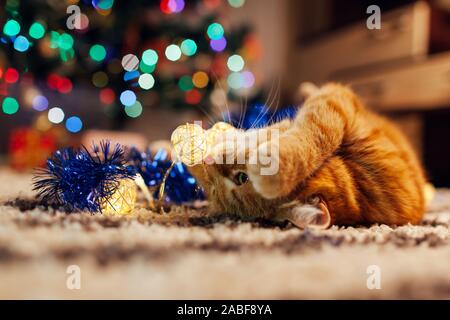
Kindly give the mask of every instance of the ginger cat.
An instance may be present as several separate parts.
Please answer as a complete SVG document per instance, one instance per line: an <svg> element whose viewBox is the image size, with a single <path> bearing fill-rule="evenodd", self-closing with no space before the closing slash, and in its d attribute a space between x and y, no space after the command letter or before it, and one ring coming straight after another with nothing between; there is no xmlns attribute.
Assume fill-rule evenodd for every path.
<svg viewBox="0 0 450 320"><path fill-rule="evenodd" d="M248 216L291 221L297 227L326 228L332 225L363 225L382 223L390 225L415 224L420 222L425 210L425 199L424 190L426 183L423 171L415 154L403 135L392 123L366 109L350 89L338 84L327 84L314 92L305 102L294 120L286 120L260 130L266 130L270 133L274 128L280 131L279 141L268 139L260 142L255 150L238 144L235 151L235 156L243 152L247 160L252 159L258 151L266 151L275 145L278 174L262 175L261 168L265 166L257 160L246 164L202 164L191 167L190 171L204 188L210 203L211 213L231 213ZM219 147L215 152L221 152Z"/></svg>

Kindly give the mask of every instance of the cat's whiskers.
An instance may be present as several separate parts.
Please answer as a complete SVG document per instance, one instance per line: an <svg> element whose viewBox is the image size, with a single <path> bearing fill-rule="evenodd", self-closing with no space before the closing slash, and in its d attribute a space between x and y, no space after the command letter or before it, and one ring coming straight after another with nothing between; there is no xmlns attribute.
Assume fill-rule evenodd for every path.
<svg viewBox="0 0 450 320"><path fill-rule="evenodd" d="M281 83L281 81L278 77L278 83L277 98L277 102L275 104L275 109L272 113L268 121L266 122L269 124L271 124L274 116L276 113L279 107L280 103L280 99L281 93L280 89ZM271 105L268 107L272 107Z"/></svg>
<svg viewBox="0 0 450 320"><path fill-rule="evenodd" d="M264 107L260 112L251 125L249 129L251 129L256 128L256 127L258 123L267 113L272 106L276 99L278 99L278 101L276 105L277 108L279 103L280 87L281 81L278 77L278 81L275 89L274 90L275 84L275 79L272 83L271 88L269 92L268 99L267 97L265 104L264 102ZM273 92L273 97L272 95Z"/></svg>

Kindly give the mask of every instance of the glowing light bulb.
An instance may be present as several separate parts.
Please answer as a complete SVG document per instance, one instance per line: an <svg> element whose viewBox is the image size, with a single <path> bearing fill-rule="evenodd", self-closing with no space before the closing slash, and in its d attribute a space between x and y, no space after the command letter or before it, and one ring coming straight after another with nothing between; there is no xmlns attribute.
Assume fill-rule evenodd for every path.
<svg viewBox="0 0 450 320"><path fill-rule="evenodd" d="M137 187L135 182L131 179L124 179L120 181L118 186L111 186L118 188L111 196L107 198L102 202L100 207L103 214L110 215L126 215L131 214L135 207L137 196Z"/></svg>
<svg viewBox="0 0 450 320"><path fill-rule="evenodd" d="M188 124L178 126L173 132L171 136L171 142L174 148L174 150L180 161L189 166L191 166L202 163L206 155L208 150L207 141L207 136L205 131L200 125L196 124Z"/></svg>
<svg viewBox="0 0 450 320"><path fill-rule="evenodd" d="M56 124L57 124L61 123L64 119L65 115L63 110L62 109L58 107L53 107L55 108L51 108L48 112L48 120L53 123Z"/></svg>
<svg viewBox="0 0 450 320"><path fill-rule="evenodd" d="M239 55L236 54L229 57L227 63L228 68L232 71L237 72L241 71L244 67L245 63L243 59L240 55Z"/></svg>
<svg viewBox="0 0 450 320"><path fill-rule="evenodd" d="M151 74L145 73L139 77L138 83L141 88L145 90L149 90L150 89L154 86L155 82L155 81L154 77Z"/></svg>
<svg viewBox="0 0 450 320"><path fill-rule="evenodd" d="M174 44L172 44L167 47L165 51L165 54L168 60L172 61L176 61L180 59L182 53L180 47Z"/></svg>

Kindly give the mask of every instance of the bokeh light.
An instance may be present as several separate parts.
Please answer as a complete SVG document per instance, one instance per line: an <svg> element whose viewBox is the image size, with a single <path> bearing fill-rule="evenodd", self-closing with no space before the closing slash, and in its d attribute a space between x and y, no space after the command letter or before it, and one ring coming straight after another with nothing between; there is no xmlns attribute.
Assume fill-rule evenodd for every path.
<svg viewBox="0 0 450 320"><path fill-rule="evenodd" d="M179 79L178 84L179 88L183 91L188 91L194 88L194 86L192 80L190 76L184 75L186 76L183 76Z"/></svg>
<svg viewBox="0 0 450 320"><path fill-rule="evenodd" d="M181 50L184 55L189 56L193 56L197 51L197 45L194 40L190 39L185 39L181 44Z"/></svg>
<svg viewBox="0 0 450 320"><path fill-rule="evenodd" d="M218 8L217 7L221 5L222 0L203 0L203 4L205 7L206 8L210 10L214 10Z"/></svg>
<svg viewBox="0 0 450 320"><path fill-rule="evenodd" d="M106 73L102 71L97 71L99 72L95 72L92 77L92 82L96 87L101 88L105 87L108 83L108 77Z"/></svg>
<svg viewBox="0 0 450 320"><path fill-rule="evenodd" d="M151 74L145 73L139 77L138 83L141 88L145 90L149 90L150 89L154 86L155 82L155 81L154 77Z"/></svg>
<svg viewBox="0 0 450 320"><path fill-rule="evenodd" d="M139 68L141 72L146 73L151 73L155 70L156 66L156 64L151 65L147 65L147 64L143 62L145 61L141 61L139 65Z"/></svg>
<svg viewBox="0 0 450 320"><path fill-rule="evenodd" d="M200 92L197 89L193 89L187 92L186 93L185 99L188 104L194 105L200 103L202 96Z"/></svg>
<svg viewBox="0 0 450 320"><path fill-rule="evenodd" d="M140 72L136 70L137 71L129 71L125 72L125 73L123 77L124 81L128 81L138 78L140 76Z"/></svg>
<svg viewBox="0 0 450 320"><path fill-rule="evenodd" d="M207 29L207 34L209 38L213 40L217 40L223 37L224 33L224 30L221 24L217 23L213 23L209 25Z"/></svg>
<svg viewBox="0 0 450 320"><path fill-rule="evenodd" d="M84 31L88 28L89 24L89 19L87 15L85 14L80 14L79 23L80 24L76 23L75 22L75 26L77 30Z"/></svg>
<svg viewBox="0 0 450 320"><path fill-rule="evenodd" d="M124 108L125 112L128 116L132 118L136 118L140 116L141 115L143 110L142 105L139 101L135 101L135 103L129 106L127 106Z"/></svg>
<svg viewBox="0 0 450 320"><path fill-rule="evenodd" d="M221 52L226 49L227 43L225 36L215 40L214 39L210 40L210 46L213 51L217 52Z"/></svg>
<svg viewBox="0 0 450 320"><path fill-rule="evenodd" d="M47 85L52 89L57 90L60 79L60 76L52 73L53 74L48 75L47 80Z"/></svg>
<svg viewBox="0 0 450 320"><path fill-rule="evenodd" d="M114 3L114 0L92 0L92 2L93 6L97 9L106 10L110 10L112 7Z"/></svg>
<svg viewBox="0 0 450 320"><path fill-rule="evenodd" d="M202 71L198 71L193 75L192 80L193 84L198 88L204 88L208 85L209 79L208 74Z"/></svg>
<svg viewBox="0 0 450 320"><path fill-rule="evenodd" d="M12 97L6 97L3 101L2 105L2 109L5 114L9 114L9 115L13 114L17 112L19 108L19 105L16 99Z"/></svg>
<svg viewBox="0 0 450 320"><path fill-rule="evenodd" d="M167 14L178 13L182 11L184 9L185 5L185 1L183 0L161 0L160 4L160 8L163 13Z"/></svg>
<svg viewBox="0 0 450 320"><path fill-rule="evenodd" d="M152 66L150 65L155 65L158 61L158 55L156 51L151 49L147 49L149 50L145 50L142 55L142 61L147 65Z"/></svg>
<svg viewBox="0 0 450 320"><path fill-rule="evenodd" d="M72 81L69 79L64 77L60 77L58 80L57 85L57 90L61 93L66 94L71 92L73 87Z"/></svg>
<svg viewBox="0 0 450 320"><path fill-rule="evenodd" d="M139 65L139 60L137 56L133 54L128 54L123 57L121 62L122 66L125 71L132 71L137 70L137 69Z"/></svg>
<svg viewBox="0 0 450 320"><path fill-rule="evenodd" d="M108 105L112 104L115 100L115 91L110 88L105 88L101 90L99 95L100 101L104 104Z"/></svg>
<svg viewBox="0 0 450 320"><path fill-rule="evenodd" d="M255 78L252 72L248 71L245 71L241 73L242 78L243 82L243 88L250 88L254 85L255 81Z"/></svg>
<svg viewBox="0 0 450 320"><path fill-rule="evenodd" d="M6 83L11 84L17 82L19 78L19 74L17 70L13 68L9 68L5 71L4 78Z"/></svg>
<svg viewBox="0 0 450 320"><path fill-rule="evenodd" d="M245 4L245 0L228 0L229 5L235 8L239 8L243 6Z"/></svg>
<svg viewBox="0 0 450 320"><path fill-rule="evenodd" d="M48 120L53 123L56 124L57 124L61 123L64 119L65 115L63 110L61 108L57 107L52 107L54 108L49 109L48 114Z"/></svg>
<svg viewBox="0 0 450 320"><path fill-rule="evenodd" d="M71 116L73 117L69 117L66 121L66 123L65 125L67 130L72 133L75 133L80 132L83 126L82 122L80 118L76 116Z"/></svg>
<svg viewBox="0 0 450 320"><path fill-rule="evenodd" d="M33 99L32 104L33 109L37 110L38 111L43 111L47 109L48 107L48 100L45 96L39 95L38 95Z"/></svg>
<svg viewBox="0 0 450 320"><path fill-rule="evenodd" d="M6 35L11 37L16 35L19 34L21 28L19 23L15 20L12 19L7 21L3 28L3 33Z"/></svg>
<svg viewBox="0 0 450 320"><path fill-rule="evenodd" d="M58 47L63 50L68 50L72 48L74 43L74 39L73 38L70 34L64 33L58 36Z"/></svg>
<svg viewBox="0 0 450 320"><path fill-rule="evenodd" d="M227 82L230 88L237 90L242 88L244 84L244 80L241 74L237 72L233 72L232 74L231 72L227 79Z"/></svg>
<svg viewBox="0 0 450 320"><path fill-rule="evenodd" d="M104 46L98 44L94 44L90 49L89 54L92 60L97 61L95 62L100 62L104 60L106 56L106 50Z"/></svg>
<svg viewBox="0 0 450 320"><path fill-rule="evenodd" d="M134 92L130 90L126 90L121 93L120 98L121 103L125 106L129 106L133 105L136 101L136 96Z"/></svg>
<svg viewBox="0 0 450 320"><path fill-rule="evenodd" d="M245 64L243 58L239 55L236 54L229 57L227 63L228 68L232 71L237 72L241 71L244 67Z"/></svg>
<svg viewBox="0 0 450 320"><path fill-rule="evenodd" d="M172 44L167 47L165 51L165 54L168 60L172 61L176 61L180 59L181 55L181 51L180 47L174 44Z"/></svg>
<svg viewBox="0 0 450 320"><path fill-rule="evenodd" d="M31 38L36 39L41 39L45 34L45 29L44 25L38 22L34 22L30 27L29 30L29 34Z"/></svg>
<svg viewBox="0 0 450 320"><path fill-rule="evenodd" d="M27 38L21 35L17 37L16 38L14 41L14 49L20 52L24 52L28 50L30 44Z"/></svg>

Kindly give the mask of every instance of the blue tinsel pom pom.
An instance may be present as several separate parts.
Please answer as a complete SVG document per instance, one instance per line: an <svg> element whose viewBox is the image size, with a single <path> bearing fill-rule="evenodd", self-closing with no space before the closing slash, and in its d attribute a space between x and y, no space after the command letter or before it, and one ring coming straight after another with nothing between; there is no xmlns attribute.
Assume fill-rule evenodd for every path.
<svg viewBox="0 0 450 320"><path fill-rule="evenodd" d="M160 184L161 184L165 174L173 163L167 157L167 152L161 149L153 155L151 151L141 152L133 147L129 154L129 162L143 178L146 184L150 187L157 187L154 196L157 199ZM165 201L179 204L196 200L205 200L204 194L197 184L196 180L189 172L186 166L180 162L177 162L170 172L165 185Z"/></svg>
<svg viewBox="0 0 450 320"><path fill-rule="evenodd" d="M101 202L109 197L115 192L120 180L127 178L133 178L135 175L135 169L126 165L126 157L123 149L119 144L112 148L109 142L102 142L99 147L94 145L92 153L85 148L79 149L68 148L57 151L48 159L46 168L39 170L35 177L34 186L44 201L55 202L62 205L68 205L77 210L88 210L92 212L100 211Z"/></svg>

